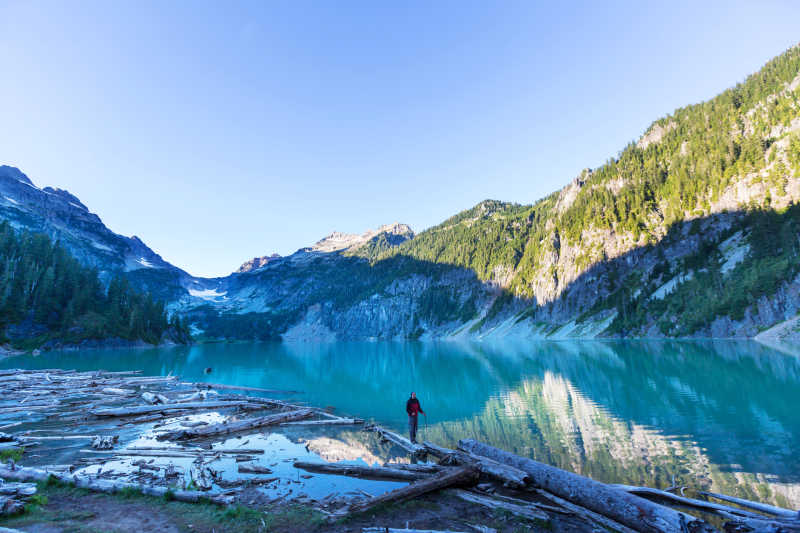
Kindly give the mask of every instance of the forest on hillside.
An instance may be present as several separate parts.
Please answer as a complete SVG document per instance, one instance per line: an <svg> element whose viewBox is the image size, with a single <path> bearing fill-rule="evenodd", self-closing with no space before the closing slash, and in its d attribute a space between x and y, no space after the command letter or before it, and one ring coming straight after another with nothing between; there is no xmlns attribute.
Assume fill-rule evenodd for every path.
<svg viewBox="0 0 800 533"><path fill-rule="evenodd" d="M113 277L105 287L95 269L83 266L64 248L43 234L15 230L4 220L0 225L0 343L8 343L17 348L29 349L47 344L75 344L90 339L120 339L158 344L167 337L176 342L185 342L190 338L187 326L176 316L169 320L163 302L155 300L148 294L135 291L123 277Z"/></svg>

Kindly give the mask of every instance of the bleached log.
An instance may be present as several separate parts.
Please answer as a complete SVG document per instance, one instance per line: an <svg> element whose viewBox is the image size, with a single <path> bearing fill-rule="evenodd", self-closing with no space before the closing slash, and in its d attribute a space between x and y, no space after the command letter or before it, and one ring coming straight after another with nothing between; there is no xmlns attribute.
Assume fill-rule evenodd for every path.
<svg viewBox="0 0 800 533"><path fill-rule="evenodd" d="M526 458L521 457L471 439L459 441L459 448L512 466L528 473L532 484L574 503L608 517L633 529L647 533L661 533L665 531L683 531L687 529L696 533L703 532L711 532L715 529L704 521L690 515L656 504L645 499L582 476Z"/></svg>
<svg viewBox="0 0 800 533"><path fill-rule="evenodd" d="M361 527L361 533L463 533L460 531L452 531L448 529L399 529L392 527Z"/></svg>
<svg viewBox="0 0 800 533"><path fill-rule="evenodd" d="M314 420L306 421L299 421L283 423L280 426L303 425L307 426L326 425L356 425L365 423L363 419L353 418L339 418L337 419Z"/></svg>
<svg viewBox="0 0 800 533"><path fill-rule="evenodd" d="M548 500L570 511L590 523L594 523L610 531L615 531L619 533L637 533L636 531L613 520L607 517L585 508L572 503L546 491L540 489L532 488L531 491Z"/></svg>
<svg viewBox="0 0 800 533"><path fill-rule="evenodd" d="M3 482L0 479L0 495L9 496L15 496L24 497L31 496L37 492L37 488L35 484L31 483L15 482Z"/></svg>
<svg viewBox="0 0 800 533"><path fill-rule="evenodd" d="M721 515L726 517L737 516L760 519L766 518L762 515L758 515L749 511L735 508L717 503L698 500L681 496L668 492L648 487L642 487L617 484L611 486L639 496L648 497L664 500L683 506ZM792 518L797 518L796 512Z"/></svg>
<svg viewBox="0 0 800 533"><path fill-rule="evenodd" d="M312 416L313 412L311 409L300 409L294 411L279 413L256 418L246 419L233 422L227 422L201 427L177 430L165 432L157 435L157 439L162 440L176 440L198 438L232 433L254 429L278 424L285 422L304 419Z"/></svg>
<svg viewBox="0 0 800 533"><path fill-rule="evenodd" d="M399 463L387 462L382 465L387 468L391 468L432 474L435 474L450 467L434 464L417 464Z"/></svg>
<svg viewBox="0 0 800 533"><path fill-rule="evenodd" d="M354 477L364 479L381 480L414 481L431 477L431 474L383 467L370 467L341 463L322 463L299 461L295 461L293 467L311 472Z"/></svg>
<svg viewBox="0 0 800 533"><path fill-rule="evenodd" d="M397 445L414 455L424 455L426 451L425 447L414 443L398 434L376 425L371 425L363 428L368 431L374 431L378 433L380 437Z"/></svg>
<svg viewBox="0 0 800 533"><path fill-rule="evenodd" d="M356 502L349 506L349 512L354 513L366 511L379 505L402 502L425 494L452 486L469 485L476 483L478 479L478 471L468 467L458 467L432 475L426 479L411 484L366 501Z"/></svg>
<svg viewBox="0 0 800 533"><path fill-rule="evenodd" d="M477 494L473 492L461 489L448 489L446 492L468 502L472 503L493 509L501 509L525 518L530 519L549 520L548 514L535 508L533 504L527 505L521 505L504 501L500 499Z"/></svg>
<svg viewBox="0 0 800 533"><path fill-rule="evenodd" d="M100 417L122 417L170 411L225 408L242 407L250 404L248 401L213 401L209 402L194 402L177 404L159 405L152 405L129 407L99 409L91 410L90 414Z"/></svg>
<svg viewBox="0 0 800 533"><path fill-rule="evenodd" d="M454 450L442 447L427 441L426 440L423 444L427 452L439 458L441 463L446 464L452 464L469 465L477 469L482 473L498 481L506 486L518 488L525 486L528 481L529 476L526 472L508 465L503 464L488 458L475 455L463 450Z"/></svg>
<svg viewBox="0 0 800 533"><path fill-rule="evenodd" d="M729 496L711 492L700 492L701 495L736 504L743 507L783 518L792 519L800 519L800 512L786 509L770 505L752 501Z"/></svg>
<svg viewBox="0 0 800 533"><path fill-rule="evenodd" d="M127 396L131 396L136 394L136 391L128 389L115 388L111 387L102 388L102 392L106 394L120 395Z"/></svg>
<svg viewBox="0 0 800 533"><path fill-rule="evenodd" d="M237 464L238 473L266 474L271 474L274 472L272 470L266 467L260 465L252 464Z"/></svg>
<svg viewBox="0 0 800 533"><path fill-rule="evenodd" d="M5 466L0 466L0 478L22 481L46 481L52 476L65 483L73 483L77 487L96 492L115 493L125 489L139 490L144 494L159 497L163 497L169 493L173 499L184 502L193 503L206 500L223 505L231 503L232 499L218 494L209 494L197 491L175 490L166 487L146 485L142 485L114 480L94 479L57 472L46 471L28 467L16 467L12 469Z"/></svg>
<svg viewBox="0 0 800 533"><path fill-rule="evenodd" d="M163 404L168 404L169 400L164 396L160 394L156 394L148 391L146 391L141 394L142 399L143 399L148 403L152 405Z"/></svg>
<svg viewBox="0 0 800 533"><path fill-rule="evenodd" d="M101 453L105 454L110 453L117 457L156 457L179 458L196 458L199 454L177 451L159 451L155 450L149 451L138 451L134 450L130 451L125 450L113 451L106 450L102 451L98 450L79 450L83 453Z"/></svg>

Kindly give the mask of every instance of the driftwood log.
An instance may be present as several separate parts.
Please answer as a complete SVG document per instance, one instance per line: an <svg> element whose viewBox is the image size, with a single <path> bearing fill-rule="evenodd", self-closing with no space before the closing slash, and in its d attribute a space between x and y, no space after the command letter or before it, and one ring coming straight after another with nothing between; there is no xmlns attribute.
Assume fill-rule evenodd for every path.
<svg viewBox="0 0 800 533"><path fill-rule="evenodd" d="M528 473L532 484L567 500L605 516L638 531L649 533L677 532L688 531L694 533L713 532L714 528L704 521L692 516L655 503L580 475L565 471L555 467L513 454L467 438L459 442L459 448L515 467Z"/></svg>
<svg viewBox="0 0 800 533"><path fill-rule="evenodd" d="M486 457L482 457L463 450L453 450L441 447L427 441L423 443L428 452L440 459L440 464L451 464L468 465L477 469L483 474L502 483L504 486L520 488L526 485L529 479L529 475L525 472L517 468L499 462Z"/></svg>
<svg viewBox="0 0 800 533"><path fill-rule="evenodd" d="M197 402L190 402L177 404L157 405L150 405L130 407L110 408L90 410L90 414L99 417L122 417L179 410L196 409L206 409L225 408L242 407L252 405L248 400L243 400L239 401L219 401Z"/></svg>
<svg viewBox="0 0 800 533"><path fill-rule="evenodd" d="M365 479L378 480L413 481L430 478L431 474L383 467L368 467L364 466L340 463L323 463L299 461L295 461L293 467L311 472L354 477Z"/></svg>
<svg viewBox="0 0 800 533"><path fill-rule="evenodd" d="M157 440L177 440L199 438L234 433L278 424L291 421L300 420L312 416L314 410L306 408L287 412L274 414L256 418L247 419L231 422L225 422L217 424L200 427L163 432L157 436Z"/></svg>
<svg viewBox="0 0 800 533"><path fill-rule="evenodd" d="M299 421L282 423L281 426L304 425L308 426L323 425L356 425L365 423L363 419L353 418L337 418L335 419L313 420L303 421Z"/></svg>
<svg viewBox="0 0 800 533"><path fill-rule="evenodd" d="M431 492L453 486L470 485L477 482L479 475L477 471L469 467L458 467L431 476L426 479L392 491L366 501L357 502L350 505L349 512L354 513L363 512L381 504L402 502L422 495Z"/></svg>
<svg viewBox="0 0 800 533"><path fill-rule="evenodd" d="M529 519L534 519L545 520L549 519L548 514L535 508L534 504L524 505L504 501L500 499L478 494L473 492L462 489L448 489L446 492L468 502L493 509L501 509L522 517Z"/></svg>
<svg viewBox="0 0 800 533"><path fill-rule="evenodd" d="M464 533L460 531L456 531L437 529L399 529L392 527L361 527L361 533Z"/></svg>
<svg viewBox="0 0 800 533"><path fill-rule="evenodd" d="M139 490L144 494L159 497L164 497L169 493L173 499L184 502L193 503L206 500L223 505L231 504L231 499L223 496L194 491L182 490L173 490L167 487L145 485L105 479L92 479L87 477L75 476L59 472L53 472L27 467L16 467L12 469L7 466L0 466L0 478L22 481L47 481L51 476L65 483L73 484L77 487L96 492L115 493L125 489Z"/></svg>
<svg viewBox="0 0 800 533"><path fill-rule="evenodd" d="M397 445L414 455L421 456L426 454L426 450L424 446L416 444L396 433L376 425L370 425L363 428L367 431L373 431L379 434L380 437Z"/></svg>

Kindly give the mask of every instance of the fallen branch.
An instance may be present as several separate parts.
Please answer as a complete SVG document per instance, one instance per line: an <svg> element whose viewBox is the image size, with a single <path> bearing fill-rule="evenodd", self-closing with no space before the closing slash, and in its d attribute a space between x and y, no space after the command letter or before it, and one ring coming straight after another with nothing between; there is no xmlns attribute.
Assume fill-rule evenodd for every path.
<svg viewBox="0 0 800 533"><path fill-rule="evenodd" d="M402 502L434 491L453 486L475 484L478 479L478 471L468 467L460 467L433 475L426 479L392 491L367 501L352 503L349 508L350 513L363 512L382 504Z"/></svg>
<svg viewBox="0 0 800 533"><path fill-rule="evenodd" d="M322 463L299 461L294 461L294 467L300 469L312 472L362 478L362 479L381 480L413 481L430 478L430 474L382 467L368 467L356 465L339 463Z"/></svg>
<svg viewBox="0 0 800 533"><path fill-rule="evenodd" d="M710 492L700 492L701 495L736 504L743 507L783 518L792 519L800 519L800 512L786 509L770 505Z"/></svg>

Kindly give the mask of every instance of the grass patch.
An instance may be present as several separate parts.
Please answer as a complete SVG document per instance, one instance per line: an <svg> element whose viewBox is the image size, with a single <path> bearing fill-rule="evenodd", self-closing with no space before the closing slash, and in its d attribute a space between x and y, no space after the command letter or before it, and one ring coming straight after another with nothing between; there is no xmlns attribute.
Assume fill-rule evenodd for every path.
<svg viewBox="0 0 800 533"><path fill-rule="evenodd" d="M0 451L0 462L5 462L11 459L16 462L20 461L24 453L24 448L11 448Z"/></svg>

